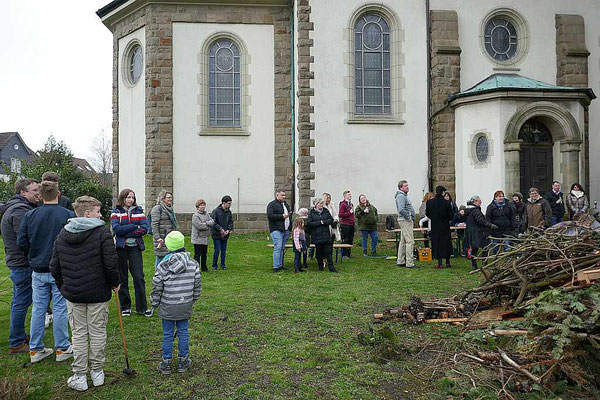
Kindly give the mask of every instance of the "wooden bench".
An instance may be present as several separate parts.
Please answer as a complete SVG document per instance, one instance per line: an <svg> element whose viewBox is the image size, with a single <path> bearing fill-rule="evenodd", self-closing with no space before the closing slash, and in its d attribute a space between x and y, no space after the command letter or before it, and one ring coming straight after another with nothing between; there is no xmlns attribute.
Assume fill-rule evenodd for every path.
<svg viewBox="0 0 600 400"><path fill-rule="evenodd" d="M338 262L338 257L340 249L351 248L354 246L350 244L334 243L332 244L334 250L335 248L335 263L337 263ZM294 247L292 243L286 243L285 246L286 249L290 249ZM273 248L274 248L274 244L269 242L268 247ZM340 256L339 259L340 259L340 263L343 262L343 256ZM315 244L311 244L310 246L311 248L315 248Z"/></svg>

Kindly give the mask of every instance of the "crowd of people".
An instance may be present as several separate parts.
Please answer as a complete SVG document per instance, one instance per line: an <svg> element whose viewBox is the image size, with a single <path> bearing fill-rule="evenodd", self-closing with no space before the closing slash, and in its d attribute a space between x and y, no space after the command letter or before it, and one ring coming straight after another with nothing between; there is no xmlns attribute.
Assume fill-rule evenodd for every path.
<svg viewBox="0 0 600 400"><path fill-rule="evenodd" d="M50 171L43 174L41 182L27 178L16 180L14 196L0 206L1 224L6 260L13 286L10 319L9 354L29 353L31 363L39 362L55 353L58 363L74 357L68 386L76 390L88 390L87 375L89 371L94 387L104 384L104 372L108 302L115 291L122 308L120 318L131 316L133 303L129 290L129 274L133 281L136 314L152 317L156 309L163 325L162 358L157 368L162 373L183 372L190 368L188 326L193 304L201 294L201 271L207 271L209 237L213 242L212 270L226 269L227 242L234 228L230 195L223 196L219 205L209 213L205 199L197 200L192 218L191 241L194 247L193 259L185 250L184 241L173 207L173 192L162 190L148 216L138 204L134 190L122 189L110 214L110 230L102 219L100 202L93 197L81 196L73 203L60 192L58 175ZM562 221L566 213L574 220L589 210L589 201L581 185L573 184L569 193L564 196L559 182L553 182L552 188L542 197L538 188L530 188L526 201L521 193L514 193L509 201L499 189L484 213L480 196L472 196L466 206L457 207L450 193L442 186L425 195L419 210L419 226L428 227L427 238L439 268L449 267L452 250L451 225L464 227L464 250L476 269L478 252L492 241L496 244L493 251L501 251L510 245L510 239L529 229L543 229ZM363 256L377 256L378 232L378 210L362 193L355 207L351 190L343 191L342 199L336 207L329 192L313 200L311 209L301 208L295 217L284 190L277 190L274 199L265 207L273 246L273 273L283 271L286 242L292 237L295 272L303 272L307 266L307 258L315 256L319 271L337 272L332 259L333 245L337 240L342 242L342 257L351 258L356 227L360 231ZM409 197L409 182L400 180L395 197L400 238L396 261L399 267L414 268L414 230L417 215ZM145 249L143 236L151 234L155 259L150 303L147 296L142 253ZM53 324L54 348L45 347L44 335L50 319ZM178 339L177 364L172 363L174 337ZM32 305L29 335L25 332L25 318ZM72 334L69 340L69 323Z"/></svg>

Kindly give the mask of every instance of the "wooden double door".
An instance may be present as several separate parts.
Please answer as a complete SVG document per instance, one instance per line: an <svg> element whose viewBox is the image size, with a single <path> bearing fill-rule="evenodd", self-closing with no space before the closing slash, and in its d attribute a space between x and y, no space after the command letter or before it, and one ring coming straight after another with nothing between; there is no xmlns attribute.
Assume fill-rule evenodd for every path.
<svg viewBox="0 0 600 400"><path fill-rule="evenodd" d="M522 143L520 153L520 190L524 197L528 198L528 191L531 187L535 187L539 189L542 196L551 186L553 178L553 161L552 144L528 144Z"/></svg>

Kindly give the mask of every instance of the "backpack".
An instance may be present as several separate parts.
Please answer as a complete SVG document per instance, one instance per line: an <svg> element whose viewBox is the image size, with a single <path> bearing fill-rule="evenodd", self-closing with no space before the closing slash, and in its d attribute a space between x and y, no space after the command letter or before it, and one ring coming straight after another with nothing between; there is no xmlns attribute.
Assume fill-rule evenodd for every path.
<svg viewBox="0 0 600 400"><path fill-rule="evenodd" d="M149 228L147 232L147 234L152 235L153 233L152 229L152 225L151 216L152 209L151 207L150 212L147 216L148 224L149 224ZM162 218L162 207L159 207L159 214Z"/></svg>
<svg viewBox="0 0 600 400"><path fill-rule="evenodd" d="M396 225L395 224L395 220L394 216L390 215L388 215L385 220L386 231L387 230L391 230L395 229Z"/></svg>

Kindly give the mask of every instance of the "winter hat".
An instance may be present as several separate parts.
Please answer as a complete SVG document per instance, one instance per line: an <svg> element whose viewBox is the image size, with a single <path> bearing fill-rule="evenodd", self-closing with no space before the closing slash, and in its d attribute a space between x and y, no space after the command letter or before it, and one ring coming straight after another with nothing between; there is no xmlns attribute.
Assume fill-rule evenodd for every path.
<svg viewBox="0 0 600 400"><path fill-rule="evenodd" d="M178 250L184 247L184 236L181 232L177 231L172 231L166 236L165 240L165 244L167 248L169 251L173 251Z"/></svg>
<svg viewBox="0 0 600 400"><path fill-rule="evenodd" d="M308 216L308 209L306 208L301 208L298 210L298 214L300 218L307 218Z"/></svg>

